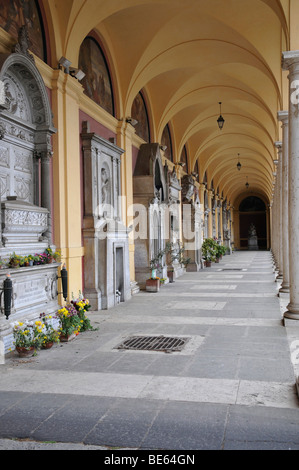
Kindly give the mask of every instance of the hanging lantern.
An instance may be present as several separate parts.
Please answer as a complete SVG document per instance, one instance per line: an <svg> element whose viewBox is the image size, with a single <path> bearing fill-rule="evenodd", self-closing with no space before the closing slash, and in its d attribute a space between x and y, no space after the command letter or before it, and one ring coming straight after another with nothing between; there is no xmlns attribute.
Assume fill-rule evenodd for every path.
<svg viewBox="0 0 299 470"><path fill-rule="evenodd" d="M220 108L220 115L218 119L217 120L218 126L221 131L222 129L225 121L221 114L221 106L222 102L219 102Z"/></svg>

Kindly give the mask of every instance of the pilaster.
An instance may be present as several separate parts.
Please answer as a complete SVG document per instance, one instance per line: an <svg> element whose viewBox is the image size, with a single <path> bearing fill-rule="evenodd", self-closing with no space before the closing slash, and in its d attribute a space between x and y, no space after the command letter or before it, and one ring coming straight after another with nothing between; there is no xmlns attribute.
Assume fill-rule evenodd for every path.
<svg viewBox="0 0 299 470"><path fill-rule="evenodd" d="M120 120L117 129L117 145L125 151L121 158L121 186L122 196L121 205L122 221L128 228L132 223L134 215L132 210L133 204L133 176L132 153L132 142L135 131L133 126L125 120ZM135 253L134 234L132 231L129 236L129 249L130 271L130 279L133 284L135 281Z"/></svg>
<svg viewBox="0 0 299 470"><path fill-rule="evenodd" d="M282 245L283 281L279 293L289 293L289 245L288 234L289 230L288 217L288 121L289 115L287 111L282 111L278 113L278 119L282 124L282 133L283 137L282 144L283 144L282 151L282 183L281 187L282 201Z"/></svg>
<svg viewBox="0 0 299 470"><path fill-rule="evenodd" d="M82 259L83 253L81 228L81 189L82 185L81 176L79 129L79 104L80 96L83 92L82 85L74 78L60 70L54 70L52 81L52 106L57 133L53 138L53 185L54 189L53 200L55 219L54 244L62 250L62 262L66 264L69 276L69 291L75 294L82 289Z"/></svg>

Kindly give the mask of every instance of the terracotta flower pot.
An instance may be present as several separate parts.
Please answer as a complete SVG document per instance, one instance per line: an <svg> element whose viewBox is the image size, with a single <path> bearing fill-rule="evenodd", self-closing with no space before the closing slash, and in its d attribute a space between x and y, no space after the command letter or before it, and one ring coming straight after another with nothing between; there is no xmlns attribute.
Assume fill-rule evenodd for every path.
<svg viewBox="0 0 299 470"><path fill-rule="evenodd" d="M211 267L211 261L206 260L205 262L205 266L207 267Z"/></svg>
<svg viewBox="0 0 299 470"><path fill-rule="evenodd" d="M158 279L147 279L146 282L146 291L151 292L158 292L160 288L160 280Z"/></svg>
<svg viewBox="0 0 299 470"><path fill-rule="evenodd" d="M35 351L34 345L28 349L23 347L16 346L16 350L18 353L19 357L29 357L33 355Z"/></svg>
<svg viewBox="0 0 299 470"><path fill-rule="evenodd" d="M77 336L74 333L70 335L65 335L61 334L59 338L60 340L60 342L68 342L75 338Z"/></svg>
<svg viewBox="0 0 299 470"><path fill-rule="evenodd" d="M52 342L48 342L42 345L42 349L50 349L53 345L53 340Z"/></svg>

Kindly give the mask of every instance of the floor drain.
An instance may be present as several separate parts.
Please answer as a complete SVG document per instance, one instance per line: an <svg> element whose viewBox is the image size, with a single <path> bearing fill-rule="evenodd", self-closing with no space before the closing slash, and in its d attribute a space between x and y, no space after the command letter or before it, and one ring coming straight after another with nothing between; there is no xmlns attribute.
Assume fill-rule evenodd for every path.
<svg viewBox="0 0 299 470"><path fill-rule="evenodd" d="M135 350L159 351L162 352L177 352L182 350L189 339L189 338L176 337L154 336L132 336L126 340L116 347L116 349Z"/></svg>
<svg viewBox="0 0 299 470"><path fill-rule="evenodd" d="M237 268L223 268L222 271L243 271L243 269Z"/></svg>

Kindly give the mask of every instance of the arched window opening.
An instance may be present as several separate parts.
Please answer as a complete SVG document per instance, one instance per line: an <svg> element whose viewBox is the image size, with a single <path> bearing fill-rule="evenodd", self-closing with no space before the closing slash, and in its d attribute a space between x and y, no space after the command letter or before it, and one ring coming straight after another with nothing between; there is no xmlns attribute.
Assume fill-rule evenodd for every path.
<svg viewBox="0 0 299 470"><path fill-rule="evenodd" d="M250 245L250 238L253 231L258 239L255 245L255 249L267 249L267 223L266 206L263 200L255 196L249 196L242 200L239 206L240 247L242 249L253 249Z"/></svg>
<svg viewBox="0 0 299 470"><path fill-rule="evenodd" d="M109 113L114 116L114 104L112 84L108 66L103 52L96 40L92 36L87 36L81 44L79 56L79 68L85 73L85 77L81 82L84 88L84 93L95 102Z"/></svg>

